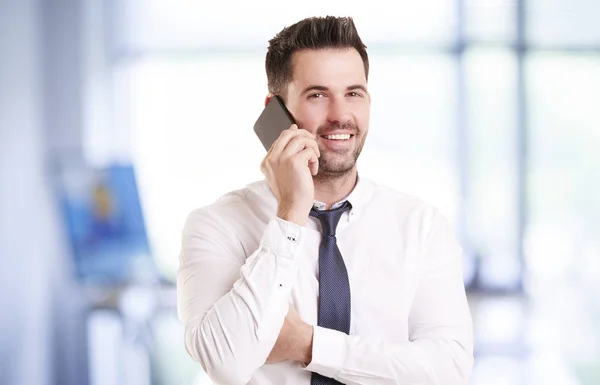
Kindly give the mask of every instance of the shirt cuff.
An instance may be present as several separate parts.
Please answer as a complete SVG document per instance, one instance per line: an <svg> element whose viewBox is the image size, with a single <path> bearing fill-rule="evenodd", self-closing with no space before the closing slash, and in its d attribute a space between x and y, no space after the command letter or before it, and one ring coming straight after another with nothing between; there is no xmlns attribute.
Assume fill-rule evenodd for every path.
<svg viewBox="0 0 600 385"><path fill-rule="evenodd" d="M312 359L310 363L304 369L309 371L318 373L326 377L333 378L338 374L344 364L346 353L346 339L347 335L339 331L316 326L314 326L313 338Z"/></svg>
<svg viewBox="0 0 600 385"><path fill-rule="evenodd" d="M286 221L278 217L274 217L269 223L261 241L261 247L269 250L279 257L284 257L289 259L293 259L299 246L303 233L303 228L300 226L294 223Z"/></svg>

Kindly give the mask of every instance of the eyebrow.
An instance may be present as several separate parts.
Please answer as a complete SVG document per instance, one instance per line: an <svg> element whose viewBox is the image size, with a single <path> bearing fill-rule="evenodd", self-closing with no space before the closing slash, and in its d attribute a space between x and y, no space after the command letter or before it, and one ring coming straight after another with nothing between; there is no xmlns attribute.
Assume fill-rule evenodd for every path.
<svg viewBox="0 0 600 385"><path fill-rule="evenodd" d="M317 85L312 85L307 87L302 91L302 95L310 91L328 91L329 89L328 87ZM358 84L357 84L346 87L346 91L362 90L366 93L368 92L365 86Z"/></svg>

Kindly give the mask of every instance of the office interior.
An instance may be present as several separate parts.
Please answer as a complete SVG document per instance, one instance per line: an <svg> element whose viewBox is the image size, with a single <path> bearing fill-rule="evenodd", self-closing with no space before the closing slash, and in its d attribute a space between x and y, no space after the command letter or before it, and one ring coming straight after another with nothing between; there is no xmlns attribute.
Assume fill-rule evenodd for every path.
<svg viewBox="0 0 600 385"><path fill-rule="evenodd" d="M192 209L211 203L224 193L263 177L258 167L265 151L251 130L267 95L264 57L268 39L285 26L309 15L352 15L371 56L369 87L373 97L369 138L359 161L359 173L434 204L452 223L464 249L464 278L474 323L475 359L472 385L600 385L600 22L600 3L593 0L525 0L323 1L307 0L300 6L263 0L210 2L191 0L1 0L0 5L0 385L206 385L212 382L184 351L182 326L177 318L175 279L183 220ZM94 221L110 210L115 193L120 198L121 221Z"/></svg>

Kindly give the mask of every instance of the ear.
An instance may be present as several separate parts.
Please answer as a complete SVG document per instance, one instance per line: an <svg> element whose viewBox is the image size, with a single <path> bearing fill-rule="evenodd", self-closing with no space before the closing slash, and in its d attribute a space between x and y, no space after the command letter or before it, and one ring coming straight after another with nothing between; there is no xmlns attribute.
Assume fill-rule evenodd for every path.
<svg viewBox="0 0 600 385"><path fill-rule="evenodd" d="M274 95L273 96L270 92L266 97L265 100L264 105L265 103L265 108L267 105Z"/></svg>

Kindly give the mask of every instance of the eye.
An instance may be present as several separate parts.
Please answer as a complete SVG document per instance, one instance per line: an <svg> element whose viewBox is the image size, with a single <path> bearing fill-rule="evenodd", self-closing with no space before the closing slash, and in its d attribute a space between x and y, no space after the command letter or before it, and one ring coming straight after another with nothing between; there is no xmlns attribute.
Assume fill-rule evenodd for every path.
<svg viewBox="0 0 600 385"><path fill-rule="evenodd" d="M311 94L307 97L310 98L321 98L326 96L322 93L313 93L315 94Z"/></svg>
<svg viewBox="0 0 600 385"><path fill-rule="evenodd" d="M357 92L350 92L349 91L348 96L355 97L362 97L363 95Z"/></svg>

